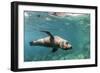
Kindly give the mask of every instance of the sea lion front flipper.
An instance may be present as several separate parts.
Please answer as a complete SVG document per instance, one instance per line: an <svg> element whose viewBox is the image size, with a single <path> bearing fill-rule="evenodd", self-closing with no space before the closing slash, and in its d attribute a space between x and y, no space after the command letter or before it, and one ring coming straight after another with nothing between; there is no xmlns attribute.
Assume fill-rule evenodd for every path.
<svg viewBox="0 0 100 73"><path fill-rule="evenodd" d="M54 40L54 37L50 32L46 31L42 31L40 32L44 32L49 35L52 40Z"/></svg>
<svg viewBox="0 0 100 73"><path fill-rule="evenodd" d="M53 48L52 51L52 52L56 52L58 49L57 48Z"/></svg>

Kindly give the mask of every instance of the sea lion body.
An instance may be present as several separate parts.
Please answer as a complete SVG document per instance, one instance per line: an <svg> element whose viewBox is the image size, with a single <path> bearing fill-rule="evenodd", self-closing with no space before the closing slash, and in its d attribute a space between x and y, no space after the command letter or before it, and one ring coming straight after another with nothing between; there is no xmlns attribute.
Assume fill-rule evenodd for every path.
<svg viewBox="0 0 100 73"><path fill-rule="evenodd" d="M53 52L57 51L59 47L60 48L64 50L66 50L72 48L71 44L68 44L70 43L66 40L58 36L52 36L50 32L49 34L50 36L40 39L34 41L34 40L30 42L30 45L33 46L40 46L49 47L53 48ZM47 31L46 33L48 33Z"/></svg>
<svg viewBox="0 0 100 73"><path fill-rule="evenodd" d="M67 41L58 36L54 36L54 43L52 44L51 40L50 42L50 37L46 37L41 39L39 39L35 41L33 41L33 45L41 45L49 47L53 47L55 44L56 47L60 47L61 49L61 43L63 42L67 42Z"/></svg>

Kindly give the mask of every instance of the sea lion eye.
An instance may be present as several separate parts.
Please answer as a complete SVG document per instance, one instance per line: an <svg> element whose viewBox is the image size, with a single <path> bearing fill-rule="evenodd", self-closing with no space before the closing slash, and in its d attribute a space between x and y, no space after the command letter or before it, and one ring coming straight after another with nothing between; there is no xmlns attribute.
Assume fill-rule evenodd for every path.
<svg viewBox="0 0 100 73"><path fill-rule="evenodd" d="M66 42L67 45L69 42Z"/></svg>

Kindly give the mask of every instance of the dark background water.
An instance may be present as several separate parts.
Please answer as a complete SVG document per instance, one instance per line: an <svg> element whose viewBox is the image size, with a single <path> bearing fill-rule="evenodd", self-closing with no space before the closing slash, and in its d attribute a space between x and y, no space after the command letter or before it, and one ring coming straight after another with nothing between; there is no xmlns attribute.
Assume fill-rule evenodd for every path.
<svg viewBox="0 0 100 73"><path fill-rule="evenodd" d="M57 60L62 60L79 59L86 59L90 58L90 14L84 14L76 16L71 16L69 15L64 17L56 16L50 16L48 12L37 12L25 11L24 14L24 61L40 61ZM51 52L52 48L37 46L30 46L29 43L30 41L35 40L46 37L47 35L48 37L48 35L42 32L39 32L39 30L46 30L50 32L54 35L57 35L67 40L71 43L73 48L70 50L64 50L60 49L58 50L54 53Z"/></svg>

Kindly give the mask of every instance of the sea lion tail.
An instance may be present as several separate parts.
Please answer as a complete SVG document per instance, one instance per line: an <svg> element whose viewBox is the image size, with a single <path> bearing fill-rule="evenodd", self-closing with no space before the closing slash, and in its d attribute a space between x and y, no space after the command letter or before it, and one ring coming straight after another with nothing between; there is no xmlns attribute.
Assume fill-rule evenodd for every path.
<svg viewBox="0 0 100 73"><path fill-rule="evenodd" d="M35 45L34 46L38 44L36 41L33 41L29 42L29 45L31 46Z"/></svg>
<svg viewBox="0 0 100 73"><path fill-rule="evenodd" d="M33 42L29 42L29 45L32 46L33 44Z"/></svg>

